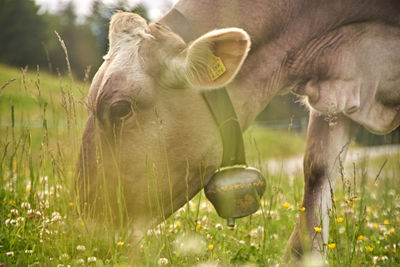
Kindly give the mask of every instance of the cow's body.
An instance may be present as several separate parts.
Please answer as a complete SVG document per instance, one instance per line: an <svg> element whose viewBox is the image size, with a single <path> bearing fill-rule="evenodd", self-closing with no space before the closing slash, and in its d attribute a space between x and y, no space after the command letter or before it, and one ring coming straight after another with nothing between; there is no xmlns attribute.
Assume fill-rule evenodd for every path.
<svg viewBox="0 0 400 267"><path fill-rule="evenodd" d="M388 133L400 124L400 1L358 1L354 0L332 1L222 1L209 0L199 1L181 0L175 7L176 11L168 13L160 22L188 41L216 28L235 27L244 29L251 36L252 48L238 75L227 87L242 128L246 129L274 95L290 92L305 96L311 108L304 167L305 183L303 206L307 209L301 215L288 246L301 253L308 243L314 252L323 251L322 242L328 241L328 213L331 206L331 197L336 181L336 166L338 161L343 159L350 139L358 124L362 124L373 132ZM164 83L153 83L151 76L139 75L142 62L126 61L127 55L116 58L130 47L120 44L115 56L110 52L94 80L88 100L95 109L100 95L120 90L129 91L131 87L140 87L143 109L152 102L152 109L141 114L139 104L136 122L138 128L128 127L121 135L121 141L125 140L121 160L129 165L123 167L120 175L128 188L125 192L128 215L158 222L180 207L202 188L221 161L221 143L216 126L199 92L194 90L175 90L165 89ZM99 114L97 106L97 113L92 115L84 136L83 149L89 163L88 170L93 168L93 149L94 115ZM165 43L163 38L155 37L159 41L153 51L165 46L175 48L175 43ZM141 60L150 60L147 50L136 43ZM323 231L314 241L310 241L314 233L314 226L321 226ZM142 175L149 172L153 173L143 181L130 174ZM107 132L107 124L97 123L101 132ZM164 50L160 49L154 56L164 57ZM150 178L156 171L159 178L150 182ZM115 147L109 145L104 154L110 153ZM148 205L156 198L161 205ZM188 25L182 26L182 21L186 21ZM157 195L154 199L148 195ZM146 68L157 68L151 65Z"/></svg>

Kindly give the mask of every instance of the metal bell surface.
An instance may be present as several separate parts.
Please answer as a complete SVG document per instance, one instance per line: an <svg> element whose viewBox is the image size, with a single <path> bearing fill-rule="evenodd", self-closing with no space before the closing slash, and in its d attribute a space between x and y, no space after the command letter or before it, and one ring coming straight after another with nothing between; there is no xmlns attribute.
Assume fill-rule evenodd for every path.
<svg viewBox="0 0 400 267"><path fill-rule="evenodd" d="M266 184L265 179L261 172L255 168L240 165L238 166L231 166L222 168L216 171L208 184L204 187L206 196L214 206L219 216L228 220L228 226L234 227L234 219L247 216L257 211L259 207L259 201L263 194L264 193Z"/></svg>

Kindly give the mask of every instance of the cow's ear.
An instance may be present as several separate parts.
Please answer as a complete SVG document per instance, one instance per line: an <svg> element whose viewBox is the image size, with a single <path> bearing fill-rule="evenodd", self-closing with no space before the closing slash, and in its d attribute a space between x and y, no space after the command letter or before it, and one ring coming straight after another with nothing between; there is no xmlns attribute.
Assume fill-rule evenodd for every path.
<svg viewBox="0 0 400 267"><path fill-rule="evenodd" d="M224 86L228 83L236 76L248 53L251 41L249 35L243 30L236 28L228 28L211 31L200 37L191 43L185 50L184 63L185 77L189 86L204 89L209 89L218 88Z"/></svg>

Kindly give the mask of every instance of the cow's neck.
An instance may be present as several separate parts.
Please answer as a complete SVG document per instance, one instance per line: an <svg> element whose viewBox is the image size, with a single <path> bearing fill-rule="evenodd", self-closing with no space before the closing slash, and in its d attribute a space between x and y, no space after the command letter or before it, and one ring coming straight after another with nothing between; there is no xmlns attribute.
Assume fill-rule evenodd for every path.
<svg viewBox="0 0 400 267"><path fill-rule="evenodd" d="M240 72L233 82L228 85L228 91L243 129L247 128L254 120L258 113L262 111L274 95L287 92L295 85L296 77L289 77L286 71L285 66L288 55L306 44L314 37L318 36L347 24L370 19L375 19L372 14L378 14L383 17L388 10L374 10L383 6L375 4L371 1L365 0L361 5L359 1L352 0L342 1L310 1L306 3L302 1L280 0L256 0L251 2L239 0L208 0L196 1L180 0L175 7L187 22L182 22L182 18L174 12L168 13L161 21L185 39L192 39L216 28L233 27L238 27L247 31L251 37L252 43L251 51ZM190 36L194 31L196 36ZM376 8L367 7L376 5Z"/></svg>
<svg viewBox="0 0 400 267"><path fill-rule="evenodd" d="M193 39L213 29L228 27L237 27L245 29L250 35L252 39L252 45L251 52L237 77L228 87L228 91L231 98L240 122L242 129L247 128L254 120L258 113L262 111L271 98L283 86L278 84L279 78L279 67L285 56L285 48L271 45L269 49L265 47L266 38L274 39L273 34L279 35L279 29L276 29L276 25L283 25L286 23L281 19L287 17L281 14L287 11L283 8L276 4L273 10L266 8L265 3L259 6L255 5L248 5L244 1L234 0L236 1L227 0L213 1L206 0L204 1L180 1L160 22L169 26L175 32L188 41ZM273 51L272 55L265 56L269 51ZM257 23L248 18L257 18Z"/></svg>

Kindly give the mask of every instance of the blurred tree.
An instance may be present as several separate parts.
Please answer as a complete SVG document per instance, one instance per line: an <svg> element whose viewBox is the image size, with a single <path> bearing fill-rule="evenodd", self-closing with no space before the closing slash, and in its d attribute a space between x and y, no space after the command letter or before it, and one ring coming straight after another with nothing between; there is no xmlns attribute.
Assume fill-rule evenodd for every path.
<svg viewBox="0 0 400 267"><path fill-rule="evenodd" d="M37 14L38 8L33 1L21 0L0 0L0 61L6 63L19 66L34 65L45 62L45 54L43 49L41 43L46 40L46 25L44 19Z"/></svg>
<svg viewBox="0 0 400 267"><path fill-rule="evenodd" d="M84 78L85 72L87 68L97 69L101 63L102 52L89 24L77 24L75 11L72 2L69 2L61 12L56 15L47 15L47 18L49 39L47 43L51 65L53 66L61 72L65 72L67 70L67 66L65 58L65 54L55 33L56 30L63 40L66 46L72 70L76 77L80 79Z"/></svg>

